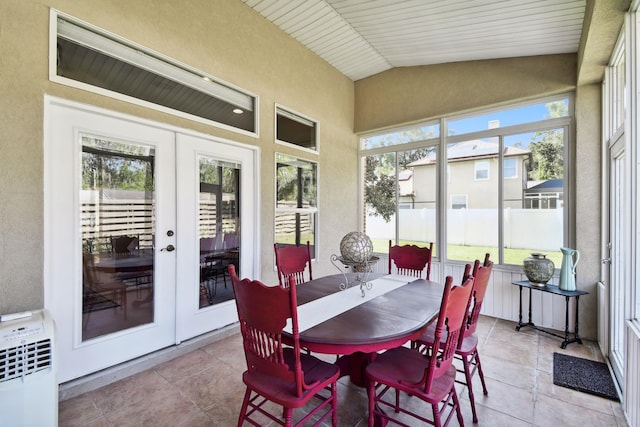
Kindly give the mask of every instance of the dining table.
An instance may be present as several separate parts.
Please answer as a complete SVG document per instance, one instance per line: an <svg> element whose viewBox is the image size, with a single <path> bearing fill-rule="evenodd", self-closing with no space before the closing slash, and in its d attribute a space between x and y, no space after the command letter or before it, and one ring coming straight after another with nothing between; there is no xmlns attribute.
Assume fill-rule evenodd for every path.
<svg viewBox="0 0 640 427"><path fill-rule="evenodd" d="M314 353L338 355L336 363L340 368L340 376L349 376L353 384L365 387L366 383L365 370L367 364L374 360L377 352L400 346L420 336L438 315L444 286L437 282L404 275L390 274L367 274L365 280L362 273L348 273L324 276L296 286L300 343L302 347ZM366 287L360 288L366 282Z"/></svg>

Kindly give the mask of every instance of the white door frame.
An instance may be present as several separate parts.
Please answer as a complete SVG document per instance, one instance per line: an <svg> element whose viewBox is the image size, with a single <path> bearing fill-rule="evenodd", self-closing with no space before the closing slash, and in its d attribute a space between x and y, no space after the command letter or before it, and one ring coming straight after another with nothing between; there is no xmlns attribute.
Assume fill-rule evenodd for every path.
<svg viewBox="0 0 640 427"><path fill-rule="evenodd" d="M177 314L178 280L176 262L180 246L176 243L180 232L176 217L176 140L179 134L211 141L231 147L241 148L251 156L253 164L251 183L254 190L259 188L259 148L246 145L92 106L46 95L44 101L44 293L45 308L51 310L57 325L56 350L65 357L59 357L58 379L60 383L109 367L174 344L198 334L216 329L216 325L204 323L204 330L186 330L175 322L184 321L184 317ZM156 139L171 138L170 147L160 150L157 160L163 169L172 171L165 176L157 173L159 187L164 184L168 191L157 200L157 210L161 209L167 220L156 227L156 285L158 289L155 304L156 316L154 322L82 342L81 328L82 320L82 257L79 249L80 231L77 207L79 203L78 186L58 188L53 184L61 172L68 182L77 182L80 169L77 140L78 129L62 129L64 142L55 138L55 132L61 132L60 119L78 120L78 116L87 120L98 117L97 126L107 135L119 135L121 139L156 144ZM260 278L259 195L257 191L248 191L242 207L247 213L242 234L242 248L246 261L242 261L243 276ZM224 316L235 316L235 305L231 302L226 309ZM65 253L58 244L64 240L74 243ZM178 249L173 252L159 250L173 243ZM62 217L53 209L57 206L67 210ZM172 238L165 232L170 229L177 232ZM226 324L233 322L236 317L230 317ZM93 130L90 124L86 131Z"/></svg>

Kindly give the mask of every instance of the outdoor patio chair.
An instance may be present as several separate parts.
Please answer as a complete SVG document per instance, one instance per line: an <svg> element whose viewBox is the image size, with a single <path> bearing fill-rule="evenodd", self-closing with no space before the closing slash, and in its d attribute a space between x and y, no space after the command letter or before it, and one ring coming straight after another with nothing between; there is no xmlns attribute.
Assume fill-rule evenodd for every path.
<svg viewBox="0 0 640 427"><path fill-rule="evenodd" d="M393 271L393 265L395 265L397 273L407 275L418 277L422 277L422 274L426 267L426 273L424 279L429 280L430 278L433 243L431 242L428 247L421 247L414 245L392 245L392 241L389 239L389 266L388 271L391 275Z"/></svg>
<svg viewBox="0 0 640 427"><path fill-rule="evenodd" d="M380 354L365 370L369 380L368 389L369 411L368 426L373 427L376 419L383 425L389 421L406 426L416 425L414 421L406 421L407 416L438 426L447 425L455 413L460 426L464 425L458 397L455 388L456 369L452 364L456 347L462 330L462 325L467 317L467 312L474 282L471 276L460 286L452 287L452 276L447 276L435 329L435 343L432 352L426 356L416 350L405 347L397 347ZM420 411L421 405L417 405L413 402L416 397L431 406L432 418L430 419ZM385 397L390 390L395 390L395 401ZM406 396L410 401L403 401L399 395ZM384 409L391 410L397 415L392 416ZM446 334L446 340L440 340Z"/></svg>
<svg viewBox="0 0 640 427"><path fill-rule="evenodd" d="M310 244L308 240L305 246L297 246L289 245L280 247L277 243L274 245L275 257L280 287L284 287L288 286L288 280L289 276L294 276L296 286L309 280L313 280ZM305 279L305 271L308 267L308 279Z"/></svg>
<svg viewBox="0 0 640 427"><path fill-rule="evenodd" d="M228 266L234 292L247 367L242 376L246 389L237 425L242 426L245 421L255 426L266 425L270 420L282 426L293 426L293 409L305 407L306 414L301 416L295 425L301 425L313 419L315 426L322 424L325 419L331 417L332 426L337 426L337 381L340 369L335 365L301 352L299 340L296 288L293 276L289 276L289 287L266 286L258 280L239 279L232 264ZM285 328L290 334L291 348L283 343ZM281 406L278 416L271 412L274 408L273 404ZM289 321L291 330L286 326Z"/></svg>
<svg viewBox="0 0 640 427"><path fill-rule="evenodd" d="M467 319L463 327L463 334L456 349L456 358L462 362L463 369L458 369L459 372L464 373L464 379L457 379L458 383L466 385L471 405L474 423L478 423L472 381L473 375L478 372L483 389L483 394L488 395L487 389L481 365L478 349L478 338L475 333L480 313L494 263L489 259L490 255L486 253L482 266L479 260L475 261L472 275L475 280L475 284ZM412 347L427 354L432 346L434 337L434 328L430 327L423 335L412 343ZM465 272L465 277L468 276L469 263Z"/></svg>

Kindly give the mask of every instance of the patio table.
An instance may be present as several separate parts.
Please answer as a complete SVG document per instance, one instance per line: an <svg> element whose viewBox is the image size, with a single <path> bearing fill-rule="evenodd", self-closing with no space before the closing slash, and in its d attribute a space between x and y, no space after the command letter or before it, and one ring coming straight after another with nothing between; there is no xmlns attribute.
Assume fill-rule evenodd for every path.
<svg viewBox="0 0 640 427"><path fill-rule="evenodd" d="M372 290L367 290L365 298L361 297L360 290L353 288L341 291L339 285L344 282L344 275L338 274L312 280L297 286L298 312L300 327L300 344L311 352L340 355L337 363L341 370L341 376L349 375L353 384L365 386L364 370L367 364L375 358L376 352L399 346L418 337L437 316L443 292L443 286L437 282L405 276L378 274L371 274L367 279L373 283ZM303 329L306 319L313 314L305 312L305 304L314 303L314 312L340 310L337 306L348 298L358 298L362 301L354 300L355 306L347 306L344 310L332 315L327 319ZM358 274L345 274L350 283L354 282Z"/></svg>

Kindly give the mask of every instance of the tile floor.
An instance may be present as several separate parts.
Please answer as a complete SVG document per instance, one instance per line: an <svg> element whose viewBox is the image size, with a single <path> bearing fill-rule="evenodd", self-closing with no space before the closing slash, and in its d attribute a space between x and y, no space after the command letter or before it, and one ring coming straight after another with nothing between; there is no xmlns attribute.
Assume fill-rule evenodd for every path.
<svg viewBox="0 0 640 427"><path fill-rule="evenodd" d="M238 333L140 373L87 393L59 402L59 427L75 426L173 426L235 426L244 390L240 374L246 367ZM480 349L489 395L484 397L476 374L474 385L480 426L500 427L576 425L583 427L594 426L626 426L620 403L553 385L552 378L553 352L559 352L601 361L602 357L596 343L585 340L583 345L570 344L566 350L560 349L558 338L525 328L520 332L515 331L513 322L483 317L479 325ZM364 390L353 386L345 376L339 380L339 426L367 426L367 404ZM459 387L465 425L473 426L466 388ZM450 425L458 426L455 418Z"/></svg>

